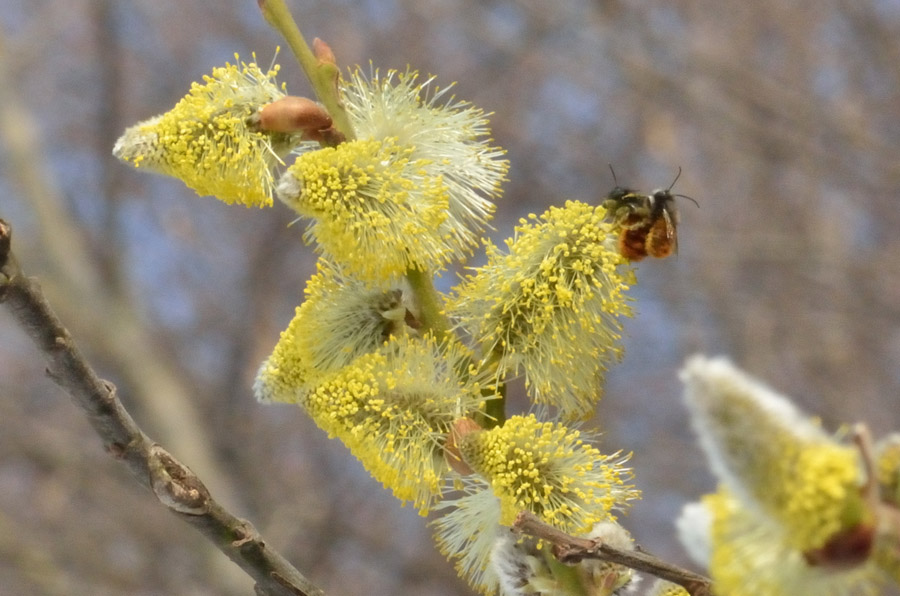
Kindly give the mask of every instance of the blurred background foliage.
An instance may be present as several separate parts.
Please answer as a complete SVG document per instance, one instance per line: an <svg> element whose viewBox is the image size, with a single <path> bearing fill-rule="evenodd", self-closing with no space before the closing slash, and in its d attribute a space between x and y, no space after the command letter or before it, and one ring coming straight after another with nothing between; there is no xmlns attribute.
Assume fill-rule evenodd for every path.
<svg viewBox="0 0 900 596"><path fill-rule="evenodd" d="M863 419L878 436L900 427L900 158L900 4L895 0L764 0L546 1L531 0L295 0L289 3L306 35L328 40L341 63L434 72L443 86L457 80L456 94L491 112L495 141L509 151L511 178L499 207L494 241L509 235L518 218L569 198L596 202L614 185L607 164L613 164L620 183L645 190L668 185L682 167L675 191L694 197L700 208L682 200L679 255L637 265L636 318L627 322L625 361L611 370L595 420L605 451L632 451L637 485L646 495L623 520L644 547L675 562L686 563L671 523L683 503L714 487L681 407L677 369L691 352L723 353L820 416L828 429ZM0 215L14 225L16 250L28 273L39 277L52 302L99 371L117 384L123 399L146 430L203 477L224 504L253 521L269 542L332 595L373 594L463 595L471 593L433 547L427 527L411 508L401 508L336 442L328 441L296 407L257 405L249 390L256 369L292 316L315 260L284 207L252 212L196 196L177 181L133 171L112 159L111 146L124 127L168 109L203 75L239 54L267 65L281 41L263 21L253 0L4 0L0 5ZM41 357L4 313L0 330L0 593L57 595L247 595L250 581L144 493L103 450L80 413L44 375ZM283 49L281 78L293 94L310 94L295 63ZM458 275L450 271L438 283L447 289Z"/></svg>

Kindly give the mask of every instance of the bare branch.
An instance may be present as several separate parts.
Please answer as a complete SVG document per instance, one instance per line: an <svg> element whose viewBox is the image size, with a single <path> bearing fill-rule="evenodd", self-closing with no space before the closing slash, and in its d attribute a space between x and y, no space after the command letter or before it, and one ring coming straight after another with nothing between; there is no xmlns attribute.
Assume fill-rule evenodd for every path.
<svg viewBox="0 0 900 596"><path fill-rule="evenodd" d="M712 581L706 577L668 563L642 550L627 551L615 548L600 541L571 536L547 524L530 512L524 511L519 513L513 526L514 530L552 543L554 555L563 563L576 563L585 559L598 559L623 565L635 570L647 573L682 586L693 596L712 596Z"/></svg>
<svg viewBox="0 0 900 596"><path fill-rule="evenodd" d="M138 426L117 397L115 387L99 377L79 352L73 339L54 313L36 282L24 276L11 250L11 226L0 218L0 300L48 359L47 372L51 379L70 394L77 406L85 412L108 452L127 466L141 484L153 491L159 501L176 515L199 531L257 582L256 592L266 596L321 596L325 593L310 582L281 555L269 547L251 524L234 516L215 501L199 478L146 435Z"/></svg>

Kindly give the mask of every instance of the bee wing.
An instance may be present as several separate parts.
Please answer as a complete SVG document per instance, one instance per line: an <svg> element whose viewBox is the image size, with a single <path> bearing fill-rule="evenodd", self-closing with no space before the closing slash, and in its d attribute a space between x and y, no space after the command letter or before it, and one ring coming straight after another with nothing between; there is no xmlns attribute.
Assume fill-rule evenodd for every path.
<svg viewBox="0 0 900 596"><path fill-rule="evenodd" d="M668 241L672 244L673 252L677 254L678 250L677 225L677 217L667 209L663 209L663 216L665 221L666 237Z"/></svg>

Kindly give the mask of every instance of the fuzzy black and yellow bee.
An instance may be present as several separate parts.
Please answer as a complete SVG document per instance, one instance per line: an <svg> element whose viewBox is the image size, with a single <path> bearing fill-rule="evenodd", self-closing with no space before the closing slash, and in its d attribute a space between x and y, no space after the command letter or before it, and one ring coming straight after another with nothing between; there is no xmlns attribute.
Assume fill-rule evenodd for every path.
<svg viewBox="0 0 900 596"><path fill-rule="evenodd" d="M681 173L680 167L678 174L668 188L656 190L647 195L618 185L609 193L603 203L607 211L607 219L619 227L618 250L625 257L631 261L639 261L646 257L665 258L677 251L677 227L679 222L678 213L675 207L675 197L685 198L697 204L690 196L672 194L671 190Z"/></svg>

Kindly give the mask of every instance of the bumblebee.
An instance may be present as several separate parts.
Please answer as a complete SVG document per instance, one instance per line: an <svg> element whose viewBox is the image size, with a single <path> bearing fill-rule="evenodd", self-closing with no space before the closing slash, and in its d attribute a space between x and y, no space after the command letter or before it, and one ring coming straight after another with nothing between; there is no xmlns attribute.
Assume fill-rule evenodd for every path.
<svg viewBox="0 0 900 596"><path fill-rule="evenodd" d="M646 201L647 197L632 189L619 186L613 169L611 165L609 167L616 185L607 195L602 204L606 211L606 220L614 223L624 229L630 229L641 226L649 213L645 213L647 209Z"/></svg>
<svg viewBox="0 0 900 596"><path fill-rule="evenodd" d="M680 168L678 174L668 188L655 190L648 195L619 186L616 180L616 186L607 196L603 203L608 213L607 218L619 228L618 249L621 254L631 261L640 261L648 255L657 258L665 258L677 251L677 227L679 220L675 204L675 197L682 197L697 203L689 196L672 194L671 190L681 173Z"/></svg>

